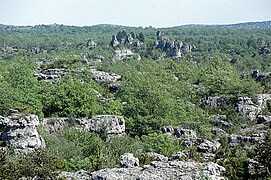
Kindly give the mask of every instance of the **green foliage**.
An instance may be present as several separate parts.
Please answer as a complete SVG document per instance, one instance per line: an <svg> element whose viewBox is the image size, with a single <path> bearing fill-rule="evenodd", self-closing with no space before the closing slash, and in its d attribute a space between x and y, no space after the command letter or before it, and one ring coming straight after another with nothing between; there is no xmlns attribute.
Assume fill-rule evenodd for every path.
<svg viewBox="0 0 271 180"><path fill-rule="evenodd" d="M17 64L12 64L5 69L2 73L0 92L0 114L6 114L10 108L16 108L26 112L33 113L40 115L42 115L41 107L42 108L41 102L39 96L39 92L40 90L36 78L32 74L31 66L24 63L15 63Z"/></svg>
<svg viewBox="0 0 271 180"><path fill-rule="evenodd" d="M55 171L59 169L59 165L62 163L56 157L45 151L37 151L30 154L21 156L13 157L12 161L7 161L3 164L0 165L0 178L3 179L18 179L23 177L43 179L51 178L51 179L55 177Z"/></svg>
<svg viewBox="0 0 271 180"><path fill-rule="evenodd" d="M170 156L175 152L176 152L180 149L181 145L181 141L175 138L169 137L165 135L161 134L150 134L148 135L143 135L141 138L144 145L144 151L150 152L154 152L165 155L166 156Z"/></svg>
<svg viewBox="0 0 271 180"><path fill-rule="evenodd" d="M70 77L66 77L59 81L53 86L49 84L44 83L42 92L43 102L44 106L43 111L46 116L52 115L65 117L71 115L79 117L90 116L98 112L100 107L97 103L96 95L96 91L94 90L95 86L93 83L82 83L78 80Z"/></svg>

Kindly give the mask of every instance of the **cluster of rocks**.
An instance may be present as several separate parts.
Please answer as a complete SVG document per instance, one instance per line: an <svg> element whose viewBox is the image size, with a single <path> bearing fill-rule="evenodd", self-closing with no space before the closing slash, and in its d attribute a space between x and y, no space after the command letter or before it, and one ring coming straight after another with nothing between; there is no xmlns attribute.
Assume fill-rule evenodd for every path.
<svg viewBox="0 0 271 180"><path fill-rule="evenodd" d="M101 134L106 134L111 135L115 134L116 135L121 135L125 133L125 121L123 117L122 116L106 115L97 115L90 118L77 118L73 120L63 117L65 118L44 118L41 125L45 132L51 133L56 132L72 125L75 128L80 130L84 130Z"/></svg>
<svg viewBox="0 0 271 180"><path fill-rule="evenodd" d="M16 47L13 47L5 45L4 46L0 48L0 57L3 56L10 54L13 54L19 51Z"/></svg>
<svg viewBox="0 0 271 180"><path fill-rule="evenodd" d="M89 39L87 42L87 48L91 50L95 48L97 45L92 39Z"/></svg>
<svg viewBox="0 0 271 180"><path fill-rule="evenodd" d="M95 81L101 84L106 83L115 83L120 80L121 80L121 76L117 74L113 73L110 73L102 71L97 70L96 67L92 66L90 70L92 73L94 77L93 78Z"/></svg>
<svg viewBox="0 0 271 180"><path fill-rule="evenodd" d="M9 146L13 147L16 154L27 153L32 151L36 149L43 148L45 147L45 143L43 139L38 133L37 128L39 125L39 118L35 115L23 115L14 110L12 110L9 116L6 117L0 116L0 141L2 141L1 146Z"/></svg>
<svg viewBox="0 0 271 180"><path fill-rule="evenodd" d="M120 50L115 50L114 53L113 57L111 61L111 63L115 63L115 62L124 60L125 59L132 59L134 58L138 60L141 60L141 58L139 54L135 54L129 49L125 48Z"/></svg>
<svg viewBox="0 0 271 180"><path fill-rule="evenodd" d="M62 68L50 69L46 69L36 68L36 70L34 72L34 76L36 76L38 80L39 81L43 81L50 82L52 84L56 83L57 80L63 76L67 74L66 69Z"/></svg>
<svg viewBox="0 0 271 180"><path fill-rule="evenodd" d="M156 44L156 48L165 51L169 57L176 58L181 58L182 54L185 53L189 53L196 49L196 47L185 42L179 41L181 42L176 41L172 41L167 38L163 36L162 36L160 31L159 30L156 34L156 40L157 38Z"/></svg>
<svg viewBox="0 0 271 180"><path fill-rule="evenodd" d="M267 47L262 47L262 48L258 50L258 52L260 55L265 54L265 55L270 54L270 49L266 48Z"/></svg>
<svg viewBox="0 0 271 180"><path fill-rule="evenodd" d="M267 101L271 100L271 94L257 94L257 95L250 97L239 97L235 99L233 103L235 112L240 116L246 117L246 118L250 120L254 120L266 106ZM228 101L230 99L223 97L215 96L213 97L207 97L202 100L203 104L207 105L210 108L218 108L229 104Z"/></svg>
<svg viewBox="0 0 271 180"><path fill-rule="evenodd" d="M153 180L176 179L184 179L182 180L207 178L212 180L225 179L222 175L225 171L225 168L215 163L211 162L200 163L192 161L168 160L173 158L168 158L154 161L147 165L142 166L144 167L139 167L139 160L130 153L124 153L120 158L120 168L102 169L96 172L88 173L86 171L70 172L61 172L58 177L69 179L76 179L106 180L110 180L112 179L117 180L130 179Z"/></svg>
<svg viewBox="0 0 271 180"><path fill-rule="evenodd" d="M109 44L110 46L114 48L115 47L117 47L122 44L126 46L128 46L141 47L141 43L138 39L134 39L132 35L133 34L129 34L124 38L122 38L118 40L116 35L113 35Z"/></svg>
<svg viewBox="0 0 271 180"><path fill-rule="evenodd" d="M100 55L91 54L87 53L83 53L80 55L82 59L82 63L85 64L93 64L102 62L102 61L106 58Z"/></svg>

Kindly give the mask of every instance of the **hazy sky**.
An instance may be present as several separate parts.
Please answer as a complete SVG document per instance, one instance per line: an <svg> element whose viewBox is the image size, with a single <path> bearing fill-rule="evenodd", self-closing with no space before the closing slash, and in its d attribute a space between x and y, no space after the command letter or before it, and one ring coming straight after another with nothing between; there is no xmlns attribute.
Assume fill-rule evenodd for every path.
<svg viewBox="0 0 271 180"><path fill-rule="evenodd" d="M144 26L164 27L188 24L224 24L242 22L271 20L271 0L0 0L0 24L25 25L52 24L54 23L70 25L80 25L78 26L101 24L113 24L135 26Z"/></svg>

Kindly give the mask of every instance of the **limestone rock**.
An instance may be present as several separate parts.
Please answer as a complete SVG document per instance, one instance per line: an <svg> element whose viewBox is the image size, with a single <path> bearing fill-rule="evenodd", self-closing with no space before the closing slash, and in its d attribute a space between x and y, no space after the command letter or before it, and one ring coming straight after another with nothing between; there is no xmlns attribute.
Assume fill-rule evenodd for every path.
<svg viewBox="0 0 271 180"><path fill-rule="evenodd" d="M236 111L240 116L244 116L248 118L250 120L254 120L259 114L266 105L267 100L271 100L271 94L258 94L252 97L239 97L235 105L236 107Z"/></svg>
<svg viewBox="0 0 271 180"><path fill-rule="evenodd" d="M168 157L165 156L154 152L147 152L149 153L145 153L144 156L147 157L148 157L154 160L155 161L168 161Z"/></svg>
<svg viewBox="0 0 271 180"><path fill-rule="evenodd" d="M100 71L95 68L91 69L91 71L94 77L92 78L99 83L114 83L121 79L121 76L117 74L113 73L103 72L105 71Z"/></svg>
<svg viewBox="0 0 271 180"><path fill-rule="evenodd" d="M41 127L42 126L44 131L50 133L56 132L62 130L66 127L69 126L70 122L69 118L64 117L62 118L44 118L41 123Z"/></svg>
<svg viewBox="0 0 271 180"><path fill-rule="evenodd" d="M174 132L174 130L172 126L163 126L161 130L163 131L161 132L165 134L172 135Z"/></svg>
<svg viewBox="0 0 271 180"><path fill-rule="evenodd" d="M74 172L67 172L63 171L59 173L58 177L59 179L72 180L88 180L90 179L90 175L87 171L81 170L80 171Z"/></svg>
<svg viewBox="0 0 271 180"><path fill-rule="evenodd" d="M215 97L206 97L202 100L204 104L205 104L210 108L216 108L227 105L226 98L217 96L213 96Z"/></svg>
<svg viewBox="0 0 271 180"><path fill-rule="evenodd" d="M15 113L8 116L6 117L0 116L0 141L3 141L5 145L10 145L14 147L15 153L19 154L24 153L30 152L36 149L43 148L45 147L45 143L42 137L38 134L37 127L39 124L39 120L38 116L34 115L23 115L16 113Z"/></svg>
<svg viewBox="0 0 271 180"><path fill-rule="evenodd" d="M116 50L114 53L112 60L112 63L116 63L114 62L119 61L126 59L130 59L134 57L134 53L129 49L126 48L121 50Z"/></svg>
<svg viewBox="0 0 271 180"><path fill-rule="evenodd" d="M120 161L120 166L123 168L130 168L139 166L139 159L133 156L134 155L130 153L126 153L122 155L121 154Z"/></svg>
<svg viewBox="0 0 271 180"><path fill-rule="evenodd" d="M258 52L261 56L263 54L267 55L270 54L270 49L266 48L267 47L262 47L261 50L260 48Z"/></svg>
<svg viewBox="0 0 271 180"><path fill-rule="evenodd" d="M195 139L197 138L196 133L195 131L188 129L184 129L184 128L180 126L174 129L174 134L177 138L188 139Z"/></svg>
<svg viewBox="0 0 271 180"><path fill-rule="evenodd" d="M123 117L122 116L106 115L98 115L94 116L90 119L79 119L77 120L79 124L89 131L93 131L97 133L114 134L121 134L125 133L125 122Z"/></svg>
<svg viewBox="0 0 271 180"><path fill-rule="evenodd" d="M118 46L120 44L116 37L116 35L113 35L110 43L111 46L114 47Z"/></svg>
<svg viewBox="0 0 271 180"><path fill-rule="evenodd" d="M133 38L131 34L128 34L126 38L125 39L124 44L127 45L132 45L133 41Z"/></svg>
<svg viewBox="0 0 271 180"><path fill-rule="evenodd" d="M198 139L194 145L195 145L195 148L196 146L199 152L208 153L215 153L221 145L219 142L215 141L211 141L203 139L202 140Z"/></svg>
<svg viewBox="0 0 271 180"><path fill-rule="evenodd" d="M173 161L165 162L159 161L155 161L148 165L147 165L142 168L137 167L131 168L122 168L104 169L91 173L91 178L89 179L96 180L110 180L112 179L117 180L121 180L125 179L130 180L138 180L136 179L145 180L158 180L173 179L192 180L201 178L203 176L212 180L223 179L222 174L225 170L225 168L217 164L212 162L204 163L197 163L193 161L188 162L178 161Z"/></svg>
<svg viewBox="0 0 271 180"><path fill-rule="evenodd" d="M94 49L97 45L92 39L89 39L87 43L87 48L91 49L90 50Z"/></svg>
<svg viewBox="0 0 271 180"><path fill-rule="evenodd" d="M226 121L227 119L226 115L212 115L208 117L210 118L208 119L210 119L212 124L216 126L227 128L230 128L232 125L233 124Z"/></svg>

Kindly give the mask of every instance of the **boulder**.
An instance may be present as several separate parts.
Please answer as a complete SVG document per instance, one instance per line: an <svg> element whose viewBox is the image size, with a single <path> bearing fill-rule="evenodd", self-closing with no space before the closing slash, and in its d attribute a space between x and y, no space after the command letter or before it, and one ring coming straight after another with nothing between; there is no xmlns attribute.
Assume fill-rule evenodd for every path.
<svg viewBox="0 0 271 180"><path fill-rule="evenodd" d="M85 129L98 133L113 134L121 134L125 133L125 121L123 117L122 116L106 115L98 115L94 116L90 119L77 119L77 123Z"/></svg>
<svg viewBox="0 0 271 180"><path fill-rule="evenodd" d="M163 126L161 129L162 133L166 134L171 135L174 133L174 130L172 126Z"/></svg>
<svg viewBox="0 0 271 180"><path fill-rule="evenodd" d="M118 50L115 51L111 62L114 63L117 61L120 61L126 59L130 59L134 57L134 53L129 49L125 48L126 49Z"/></svg>
<svg viewBox="0 0 271 180"><path fill-rule="evenodd" d="M236 103L235 104L235 109L239 116L244 116L250 120L254 120L258 115L265 107L268 100L271 100L271 94L258 94L252 97L239 97Z"/></svg>
<svg viewBox="0 0 271 180"><path fill-rule="evenodd" d="M90 179L95 180L100 180L102 179L107 180L112 179L117 180L130 179L137 180L135 179L146 180L157 180L174 179L191 180L195 179L199 179L203 177L213 180L224 179L222 175L225 171L225 168L215 163L211 162L203 163L199 163L192 161L187 162L181 161L171 161L167 162L159 161L154 161L149 165L147 165L142 168L138 167L130 168L122 168L104 169L91 173Z"/></svg>
<svg viewBox="0 0 271 180"><path fill-rule="evenodd" d="M34 115L22 115L18 113L14 113L6 117L0 116L0 141L3 141L3 144L12 146L13 147L16 154L27 153L32 151L36 149L43 148L45 147L45 143L42 137L38 134L37 127L39 124L39 120L38 116Z"/></svg>
<svg viewBox="0 0 271 180"><path fill-rule="evenodd" d="M266 123L271 121L271 116L269 116L259 115L257 118L257 124L259 124Z"/></svg>
<svg viewBox="0 0 271 180"><path fill-rule="evenodd" d="M206 97L201 101L210 108L212 109L215 108L221 107L227 105L226 98L217 96L213 96L215 97Z"/></svg>
<svg viewBox="0 0 271 180"><path fill-rule="evenodd" d="M199 139L195 142L194 146L197 148L198 152L209 153L215 153L221 145L219 142L215 141L211 141L204 139Z"/></svg>
<svg viewBox="0 0 271 180"><path fill-rule="evenodd" d="M121 76L117 74L113 73L103 72L105 71L100 71L95 68L92 68L91 71L94 77L92 78L97 82L102 84L105 83L114 83L120 80L121 78Z"/></svg>
<svg viewBox="0 0 271 180"><path fill-rule="evenodd" d="M111 46L114 47L118 46L120 44L116 37L116 35L113 35L110 43Z"/></svg>
<svg viewBox="0 0 271 180"><path fill-rule="evenodd" d="M133 43L133 38L131 34L128 34L125 39L124 44L127 45L132 45Z"/></svg>
<svg viewBox="0 0 271 180"><path fill-rule="evenodd" d="M259 55L265 54L266 55L270 54L270 49L266 48L267 47L262 47L262 48L258 50Z"/></svg>
<svg viewBox="0 0 271 180"><path fill-rule="evenodd" d="M168 161L168 157L165 156L154 152L147 152L149 153L145 153L144 156L145 157L147 157L153 159L155 161Z"/></svg>
<svg viewBox="0 0 271 180"><path fill-rule="evenodd" d="M58 179L73 180L88 180L90 179L90 175L87 171L83 170L79 170L81 171L73 172L67 172L63 171L59 173L58 178Z"/></svg>
<svg viewBox="0 0 271 180"><path fill-rule="evenodd" d="M91 50L95 48L97 46L95 42L91 39L89 39L87 43L87 48L89 48Z"/></svg>
<svg viewBox="0 0 271 180"><path fill-rule="evenodd" d="M133 156L134 155L130 153L126 153L122 155L121 154L120 161L120 167L125 168L130 168L139 166L139 159Z"/></svg>
<svg viewBox="0 0 271 180"><path fill-rule="evenodd" d="M62 130L66 127L70 125L70 122L69 118L65 117L61 118L44 118L41 123L41 125L44 131L50 133L56 132Z"/></svg>
<svg viewBox="0 0 271 180"><path fill-rule="evenodd" d="M197 138L196 133L195 131L189 129L185 129L181 126L178 127L174 129L174 134L177 138L186 139L195 139Z"/></svg>
<svg viewBox="0 0 271 180"><path fill-rule="evenodd" d="M209 115L209 120L210 118L211 122L213 125L225 128L230 128L232 125L233 124L226 121L227 119L226 115L211 115L210 117Z"/></svg>

